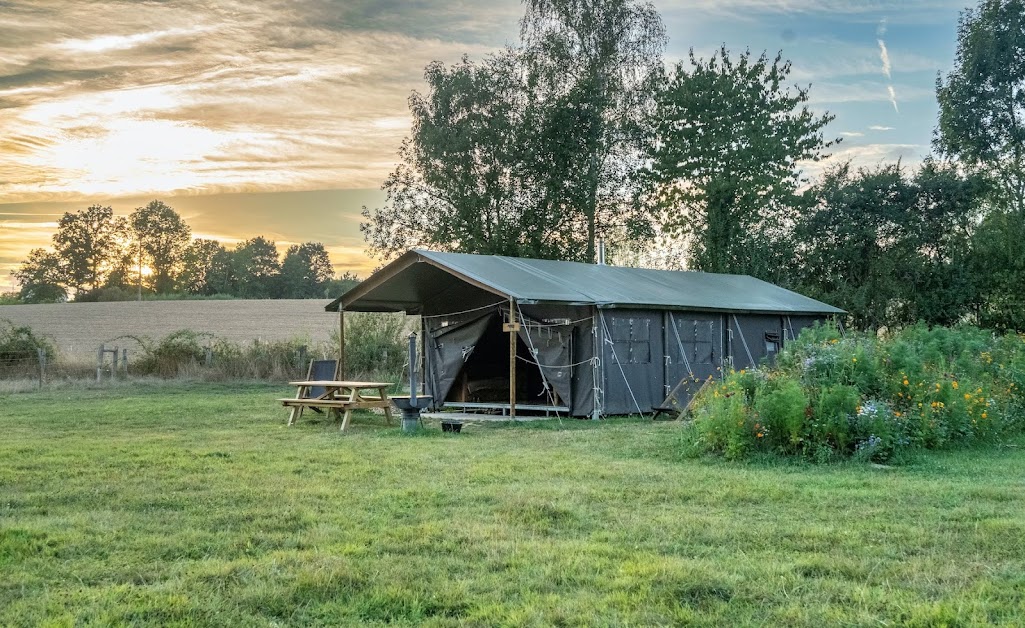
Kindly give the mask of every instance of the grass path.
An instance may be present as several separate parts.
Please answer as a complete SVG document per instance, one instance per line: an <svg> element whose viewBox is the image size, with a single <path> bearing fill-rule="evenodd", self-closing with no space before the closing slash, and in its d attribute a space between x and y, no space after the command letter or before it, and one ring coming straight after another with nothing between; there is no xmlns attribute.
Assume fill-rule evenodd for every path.
<svg viewBox="0 0 1025 628"><path fill-rule="evenodd" d="M475 625L948 625L1021 624L1025 615L1025 451L1011 448L933 454L900 469L678 459L674 424L615 422L469 428L459 435L406 436L366 415L344 436L323 422L284 428L284 412L272 399L289 391L260 385L229 387L204 384L0 395L0 625L146 624L241 625L379 624Z"/></svg>

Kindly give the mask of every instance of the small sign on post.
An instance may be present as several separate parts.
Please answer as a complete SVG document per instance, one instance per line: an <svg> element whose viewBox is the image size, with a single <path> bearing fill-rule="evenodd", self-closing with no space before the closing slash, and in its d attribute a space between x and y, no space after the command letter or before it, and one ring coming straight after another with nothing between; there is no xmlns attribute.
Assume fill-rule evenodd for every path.
<svg viewBox="0 0 1025 628"><path fill-rule="evenodd" d="M507 322L503 324L503 332L512 333L521 331L521 324L518 322Z"/></svg>

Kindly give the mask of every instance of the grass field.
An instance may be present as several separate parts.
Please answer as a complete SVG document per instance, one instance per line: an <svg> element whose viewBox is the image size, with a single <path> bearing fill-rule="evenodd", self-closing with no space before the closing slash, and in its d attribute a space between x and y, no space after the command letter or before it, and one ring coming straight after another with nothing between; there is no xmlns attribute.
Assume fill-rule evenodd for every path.
<svg viewBox="0 0 1025 628"><path fill-rule="evenodd" d="M1022 625L1025 607L1025 453L1017 447L930 454L901 469L764 462L740 464L678 457L676 424L641 422L567 422L497 427L470 426L460 435L405 436L376 416L363 415L344 436L324 421L284 428L284 411L272 401L287 390L266 386L169 384L99 390L57 390L0 397L0 625L109 625L114 624L273 625L349 624L502 625Z"/></svg>

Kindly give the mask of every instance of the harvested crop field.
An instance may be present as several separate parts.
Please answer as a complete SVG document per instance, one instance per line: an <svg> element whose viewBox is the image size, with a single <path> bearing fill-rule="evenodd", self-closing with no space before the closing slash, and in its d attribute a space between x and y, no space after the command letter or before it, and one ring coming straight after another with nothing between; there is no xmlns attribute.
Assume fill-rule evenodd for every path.
<svg viewBox="0 0 1025 628"><path fill-rule="evenodd" d="M115 339L127 335L157 339L177 330L184 329L210 333L233 341L307 339L313 343L327 341L337 325L337 315L325 312L326 299L304 300L202 300L78 303L0 306L0 320L7 319L17 325L29 325L34 331L52 339L61 353L66 356L94 356L100 343L118 343Z"/></svg>

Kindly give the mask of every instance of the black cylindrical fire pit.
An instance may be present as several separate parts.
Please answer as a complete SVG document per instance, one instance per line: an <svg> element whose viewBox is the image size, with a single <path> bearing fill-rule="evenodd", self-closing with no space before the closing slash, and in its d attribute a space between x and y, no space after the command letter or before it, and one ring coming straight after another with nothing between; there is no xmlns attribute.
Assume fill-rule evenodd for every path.
<svg viewBox="0 0 1025 628"><path fill-rule="evenodd" d="M390 396L391 401L401 412L401 423L403 432L413 432L419 428L421 421L421 411L431 406L432 396L417 396L417 371L416 332L409 334L409 376L410 396Z"/></svg>

